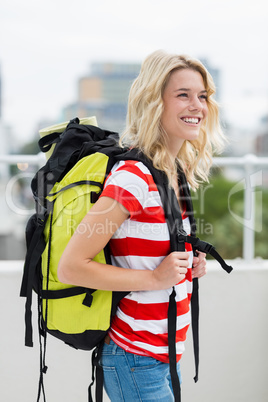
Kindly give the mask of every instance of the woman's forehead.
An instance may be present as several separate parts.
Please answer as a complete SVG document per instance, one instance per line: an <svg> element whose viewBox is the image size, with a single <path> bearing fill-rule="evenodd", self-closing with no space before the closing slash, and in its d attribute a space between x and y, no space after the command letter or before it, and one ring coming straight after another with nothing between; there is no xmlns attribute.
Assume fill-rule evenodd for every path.
<svg viewBox="0 0 268 402"><path fill-rule="evenodd" d="M166 88L166 89L173 90L195 90L193 89L200 91L205 90L205 86L203 78L200 72L197 71L192 69L187 68L187 69L174 70L171 74L167 83Z"/></svg>

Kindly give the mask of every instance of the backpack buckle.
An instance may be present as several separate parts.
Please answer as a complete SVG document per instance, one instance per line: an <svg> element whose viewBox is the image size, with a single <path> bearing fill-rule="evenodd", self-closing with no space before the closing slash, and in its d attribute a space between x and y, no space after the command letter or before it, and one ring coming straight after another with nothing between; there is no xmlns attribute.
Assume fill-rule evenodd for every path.
<svg viewBox="0 0 268 402"><path fill-rule="evenodd" d="M207 242L201 240L197 238L197 241L195 245L194 246L196 250L203 252L207 254L210 254L211 250L214 249L214 246L211 244Z"/></svg>
<svg viewBox="0 0 268 402"><path fill-rule="evenodd" d="M178 242L181 243L185 243L187 239L188 236L184 229L180 228L178 228L177 233Z"/></svg>

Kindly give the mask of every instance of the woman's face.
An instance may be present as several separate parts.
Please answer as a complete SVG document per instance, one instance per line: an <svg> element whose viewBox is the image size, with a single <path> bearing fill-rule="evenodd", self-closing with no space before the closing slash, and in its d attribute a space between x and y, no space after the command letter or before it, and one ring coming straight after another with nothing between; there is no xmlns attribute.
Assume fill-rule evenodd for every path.
<svg viewBox="0 0 268 402"><path fill-rule="evenodd" d="M208 113L207 98L207 92L205 88L202 76L199 72L191 69L183 69L181 70L175 70L170 77L163 94L163 100L164 108L161 120L162 126L167 134L168 144L170 151L176 156L185 140L195 140L199 135L201 126Z"/></svg>

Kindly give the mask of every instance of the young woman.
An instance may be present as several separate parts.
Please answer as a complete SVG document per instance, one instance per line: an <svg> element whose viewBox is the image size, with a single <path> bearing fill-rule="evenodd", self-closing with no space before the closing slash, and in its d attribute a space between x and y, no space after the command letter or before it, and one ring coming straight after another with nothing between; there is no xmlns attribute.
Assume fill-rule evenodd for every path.
<svg viewBox="0 0 268 402"><path fill-rule="evenodd" d="M102 195L81 223L82 227L78 227L62 256L58 269L58 278L65 283L99 289L130 292L120 303L105 341L101 361L104 371L104 386L111 401L174 401L169 371L167 328L167 315L169 296L175 285L178 311L176 345L179 376L180 372L179 362L183 352L186 333L190 323L190 311L189 306L192 288L192 277L201 278L206 272L205 254L200 253L195 258L190 247L181 252L170 252L169 234L159 193L148 168L141 162L129 160L117 162L106 181ZM184 204L180 197L177 174L178 166L183 170L189 183L194 190L198 187L198 179L207 180L213 149L218 150L222 146L224 138L219 123L217 103L213 99L215 88L212 78L201 62L187 56L168 54L162 51L157 51L147 57L143 64L139 75L132 85L129 96L127 126L121 141L124 145L141 150L152 162L153 166L167 174L170 187L174 189L182 214L184 229L190 234L190 226ZM92 260L109 241L112 257L112 265L98 263Z"/></svg>

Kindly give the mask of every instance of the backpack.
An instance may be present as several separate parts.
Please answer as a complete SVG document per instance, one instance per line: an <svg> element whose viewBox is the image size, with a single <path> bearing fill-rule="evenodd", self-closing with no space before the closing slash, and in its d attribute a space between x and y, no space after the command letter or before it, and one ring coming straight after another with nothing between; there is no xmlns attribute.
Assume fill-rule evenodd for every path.
<svg viewBox="0 0 268 402"><path fill-rule="evenodd" d="M182 227L182 220L174 192L168 185L167 177L161 172L153 167L149 159L136 150L121 149L118 145L119 134L80 122L77 117L69 122L66 128L46 135L39 140L40 149L47 153L54 145L54 149L47 162L34 176L31 186L37 212L29 219L26 229L26 254L20 295L26 297L25 310L25 346L33 346L31 317L32 289L38 294L38 323L40 347L40 375L37 401L39 401L42 392L45 400L43 376L47 369L45 358L47 332L77 349L92 350L92 382L89 387L89 401L92 401L91 388L94 381L94 367L97 375L96 396L97 401L102 400L102 375L98 363L102 345L118 303L129 292L119 292L105 291L63 284L57 279L57 266L62 253L76 228L88 211L97 200L103 188L104 182L112 167L117 161L130 159L142 161L150 170L161 196L170 233L171 251L185 251L185 242L190 242L194 248L213 255L227 272L231 272L232 268L226 264L213 247L195 237L195 224L189 188L184 173L179 169L180 190L184 198L192 229L191 236L187 236ZM180 400L180 386L176 372L176 311L175 292L174 287L170 299L168 313L168 329L169 353L172 383L176 402ZM194 278L191 310L196 370L195 382L198 378L198 280ZM99 262L110 263L109 244L94 259Z"/></svg>

